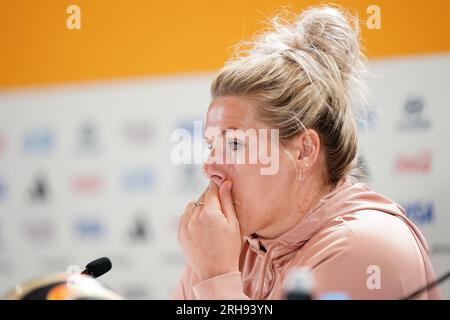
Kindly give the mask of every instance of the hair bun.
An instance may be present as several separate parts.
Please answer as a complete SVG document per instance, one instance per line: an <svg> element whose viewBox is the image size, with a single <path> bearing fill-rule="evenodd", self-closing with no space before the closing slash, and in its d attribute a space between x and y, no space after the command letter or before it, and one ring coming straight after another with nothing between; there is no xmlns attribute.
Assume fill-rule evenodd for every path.
<svg viewBox="0 0 450 320"><path fill-rule="evenodd" d="M298 16L293 16L289 13L275 16L270 23L274 29L259 36L251 45L250 55L265 56L269 54L284 55L288 52L293 54L289 56L296 60L295 56L304 52L312 55L314 59L330 70L334 69L332 64L338 67L343 80L353 77L359 78L362 71L365 67L365 58L360 49L359 40L359 24L357 18L352 16L344 10L336 7L324 6L307 9Z"/></svg>
<svg viewBox="0 0 450 320"><path fill-rule="evenodd" d="M360 51L359 40L359 25L357 19L351 16L345 11L332 7L321 7L306 10L298 17L295 28L297 42L292 42L294 48L316 51L330 55L338 66L341 72L350 72L359 64L363 57Z"/></svg>

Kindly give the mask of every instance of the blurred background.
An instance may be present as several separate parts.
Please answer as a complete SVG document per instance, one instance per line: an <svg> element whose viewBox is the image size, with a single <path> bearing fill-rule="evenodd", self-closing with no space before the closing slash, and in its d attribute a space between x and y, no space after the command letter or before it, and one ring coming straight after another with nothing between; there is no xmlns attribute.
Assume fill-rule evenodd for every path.
<svg viewBox="0 0 450 320"><path fill-rule="evenodd" d="M232 53L234 45L266 27L266 20L284 8L298 14L303 8L323 3L319 1L258 0L230 1L200 0L196 1L0 0L0 295L24 280L54 272L75 272L96 257L109 256L114 268L100 280L129 299L168 299L186 263L176 240L177 221L186 203L196 198L208 182L202 177L200 165L175 165L171 160L171 151L176 142L171 140L171 134L177 127L193 131L195 120L203 120L210 100L209 85L214 75ZM450 114L450 2L446 0L349 0L334 2L358 15L361 22L362 40L370 65L371 111L365 128L361 126L361 163L367 175L366 182L374 189L399 202L427 238L433 263L438 275L450 268L450 155L448 125ZM442 286L446 299L450 298L450 282Z"/></svg>

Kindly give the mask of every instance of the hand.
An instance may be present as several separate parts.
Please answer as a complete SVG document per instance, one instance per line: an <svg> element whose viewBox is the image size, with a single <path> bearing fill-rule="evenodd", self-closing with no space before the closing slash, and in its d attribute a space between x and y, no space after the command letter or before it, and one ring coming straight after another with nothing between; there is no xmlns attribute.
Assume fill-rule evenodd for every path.
<svg viewBox="0 0 450 320"><path fill-rule="evenodd" d="M239 271L239 260L241 248L241 240L240 229L233 202L232 189L232 182L228 180L223 183L220 188L212 181L199 200L205 204L195 207L194 201L188 204L180 221L178 232L178 240L187 258L189 265L202 281L222 274Z"/></svg>

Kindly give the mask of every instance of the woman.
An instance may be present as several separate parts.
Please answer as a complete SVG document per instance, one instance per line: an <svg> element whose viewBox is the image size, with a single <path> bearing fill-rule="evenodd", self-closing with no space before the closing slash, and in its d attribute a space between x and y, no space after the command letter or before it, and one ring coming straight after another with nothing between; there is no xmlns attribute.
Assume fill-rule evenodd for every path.
<svg viewBox="0 0 450 320"><path fill-rule="evenodd" d="M341 10L329 6L305 10L293 23L274 18L274 30L260 36L240 55L227 63L214 80L211 87L212 99L207 115L206 131L215 129L216 135L207 137L212 149L204 170L211 183L197 202L188 204L180 222L178 238L189 263L173 296L178 299L284 299L286 278L293 269L301 266L310 268L315 284L313 294L316 298L328 292L344 292L352 299L400 299L435 279L425 240L418 230L406 217L403 209L391 200L370 190L362 183L354 183L349 179L357 154L357 131L352 109L364 95L363 75L365 62L359 46L357 22ZM254 164L244 155L255 147L239 134L248 130L274 129L275 134L257 136L258 147L267 142L280 148L275 174L261 174L266 165L259 156ZM420 294L420 299L438 299L441 295L436 288ZM279 149L271 148L272 154Z"/></svg>

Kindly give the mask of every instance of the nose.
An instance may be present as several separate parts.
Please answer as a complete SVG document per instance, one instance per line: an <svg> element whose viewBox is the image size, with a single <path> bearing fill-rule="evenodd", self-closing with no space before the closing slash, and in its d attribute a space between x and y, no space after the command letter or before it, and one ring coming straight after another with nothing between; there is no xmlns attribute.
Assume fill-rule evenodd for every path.
<svg viewBox="0 0 450 320"><path fill-rule="evenodd" d="M212 163L205 163L203 167L203 173L205 177L214 182L220 188L222 183L226 180L225 174L218 168L216 164Z"/></svg>

